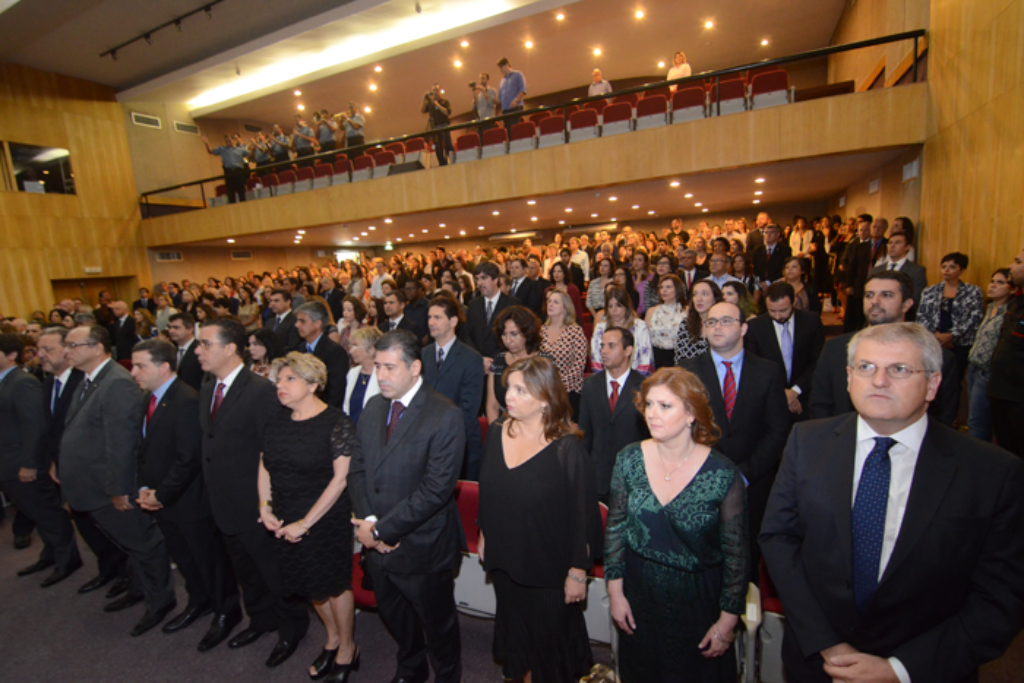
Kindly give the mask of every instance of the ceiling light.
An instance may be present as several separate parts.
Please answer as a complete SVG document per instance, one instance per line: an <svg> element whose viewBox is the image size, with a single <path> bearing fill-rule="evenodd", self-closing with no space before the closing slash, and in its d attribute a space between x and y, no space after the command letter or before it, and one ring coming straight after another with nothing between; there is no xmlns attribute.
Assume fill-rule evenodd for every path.
<svg viewBox="0 0 1024 683"><path fill-rule="evenodd" d="M636 210L640 208L640 206L638 205L634 205L633 204L632 209Z"/></svg>
<svg viewBox="0 0 1024 683"><path fill-rule="evenodd" d="M754 195L757 196L763 195L763 191L757 190L759 191L755 191Z"/></svg>
<svg viewBox="0 0 1024 683"><path fill-rule="evenodd" d="M297 97L302 95L302 92L299 90L295 90L294 93L295 97L296 95Z"/></svg>
<svg viewBox="0 0 1024 683"><path fill-rule="evenodd" d="M610 196L608 200L613 202L618 200L617 196Z"/></svg>
<svg viewBox="0 0 1024 683"><path fill-rule="evenodd" d="M305 108L303 104L299 104L298 103L297 108L300 111L304 111L305 109Z"/></svg>
<svg viewBox="0 0 1024 683"><path fill-rule="evenodd" d="M533 47L534 45L532 41L531 40L527 40L525 43L525 47L528 49L534 48Z"/></svg>
<svg viewBox="0 0 1024 683"><path fill-rule="evenodd" d="M460 235L464 236L467 233L464 231L460 231Z"/></svg>
<svg viewBox="0 0 1024 683"><path fill-rule="evenodd" d="M591 216L593 218L597 218L598 216L598 214L596 213L592 213Z"/></svg>
<svg viewBox="0 0 1024 683"><path fill-rule="evenodd" d="M402 238L396 238L397 243L402 241Z"/></svg>
<svg viewBox="0 0 1024 683"><path fill-rule="evenodd" d="M492 215L496 216L500 215L500 212L498 211L494 211L493 210Z"/></svg>
<svg viewBox="0 0 1024 683"><path fill-rule="evenodd" d="M461 60L457 59L454 62L454 66L457 68L461 68L463 64L462 64Z"/></svg>
<svg viewBox="0 0 1024 683"><path fill-rule="evenodd" d="M661 69L665 68L665 62L663 61L659 61L657 66L658 66L659 69Z"/></svg>
<svg viewBox="0 0 1024 683"><path fill-rule="evenodd" d="M440 223L439 226L441 228L445 228L446 226L446 224L444 223Z"/></svg>
<svg viewBox="0 0 1024 683"><path fill-rule="evenodd" d="M670 183L670 187L671 187L675 188L680 186L682 184L678 181L674 181Z"/></svg>
<svg viewBox="0 0 1024 683"><path fill-rule="evenodd" d="M593 51L594 56L600 56L602 53L601 49L599 48L595 48Z"/></svg>
<svg viewBox="0 0 1024 683"><path fill-rule="evenodd" d="M702 203L701 202L697 202L696 204L695 202L695 207L701 207L702 205Z"/></svg>
<svg viewBox="0 0 1024 683"><path fill-rule="evenodd" d="M428 231L429 230L425 228L420 231L423 233L427 233Z"/></svg>
<svg viewBox="0 0 1024 683"><path fill-rule="evenodd" d="M368 236L368 232L363 231L363 232L360 233L362 237L363 236Z"/></svg>
<svg viewBox="0 0 1024 683"><path fill-rule="evenodd" d="M450 235L446 235L445 234L444 239L450 239Z"/></svg>
<svg viewBox="0 0 1024 683"><path fill-rule="evenodd" d="M530 218L532 222L536 222L538 219L538 217L534 216Z"/></svg>
<svg viewBox="0 0 1024 683"><path fill-rule="evenodd" d="M535 205L537 201L533 200L528 200L527 203L529 205Z"/></svg>
<svg viewBox="0 0 1024 683"><path fill-rule="evenodd" d="M709 29L713 28L714 24L712 20L707 20L704 25L705 29Z"/></svg>
<svg viewBox="0 0 1024 683"><path fill-rule="evenodd" d="M613 222L617 221L617 218L613 217L610 220Z"/></svg>
<svg viewBox="0 0 1024 683"><path fill-rule="evenodd" d="M375 231L376 229L376 227L374 226L369 226L368 230L369 229L371 231Z"/></svg>
<svg viewBox="0 0 1024 683"><path fill-rule="evenodd" d="M409 235L410 238L413 238L415 234L411 233Z"/></svg>
<svg viewBox="0 0 1024 683"><path fill-rule="evenodd" d="M565 221L564 220L560 220L559 222L558 220L559 225L564 225L565 223Z"/></svg>
<svg viewBox="0 0 1024 683"><path fill-rule="evenodd" d="M570 213L572 212L572 208L566 208L565 211L566 213Z"/></svg>
<svg viewBox="0 0 1024 683"><path fill-rule="evenodd" d="M760 178L755 179L755 183L763 183L765 182L765 178L762 177Z"/></svg>
<svg viewBox="0 0 1024 683"><path fill-rule="evenodd" d="M235 239L231 238L229 238L225 241L228 243L233 244L235 243Z"/></svg>
<svg viewBox="0 0 1024 683"><path fill-rule="evenodd" d="M369 86L369 89L372 91L376 91L377 89L377 85L373 83L372 82Z"/></svg>
<svg viewBox="0 0 1024 683"><path fill-rule="evenodd" d="M560 13L556 15L556 19L557 21L561 21L565 19L565 15L562 13Z"/></svg>
<svg viewBox="0 0 1024 683"><path fill-rule="evenodd" d="M306 231L304 230L297 230L297 234L302 235L306 234Z"/></svg>
<svg viewBox="0 0 1024 683"><path fill-rule="evenodd" d="M755 199L754 201L753 199L753 204L759 204L761 200L759 199Z"/></svg>
<svg viewBox="0 0 1024 683"><path fill-rule="evenodd" d="M768 46L769 44L769 40L767 39L762 39L761 44L761 46Z"/></svg>
<svg viewBox="0 0 1024 683"><path fill-rule="evenodd" d="M486 228L483 226L478 226L478 230L482 231Z"/></svg>
<svg viewBox="0 0 1024 683"><path fill-rule="evenodd" d="M691 193L686 193L684 196L684 198L692 198L693 196L693 194Z"/></svg>
<svg viewBox="0 0 1024 683"><path fill-rule="evenodd" d="M393 222L391 218L385 218L384 221L386 224L390 224Z"/></svg>
<svg viewBox="0 0 1024 683"><path fill-rule="evenodd" d="M364 107L364 111L365 113L369 113L372 111L371 108L372 107L366 106Z"/></svg>
<svg viewBox="0 0 1024 683"><path fill-rule="evenodd" d="M382 68L380 65L376 65L374 69L375 72L380 73L382 72Z"/></svg>
<svg viewBox="0 0 1024 683"><path fill-rule="evenodd" d="M356 236L352 238L354 241L358 241L360 238L357 236Z"/></svg>
<svg viewBox="0 0 1024 683"><path fill-rule="evenodd" d="M702 212L708 212L709 209L708 208L704 208L703 207Z"/></svg>
<svg viewBox="0 0 1024 683"><path fill-rule="evenodd" d="M649 210L648 213L648 215L654 215L655 213L655 211L653 210Z"/></svg>
<svg viewBox="0 0 1024 683"><path fill-rule="evenodd" d="M469 47L469 43L467 40L463 40L460 44L462 48L467 48Z"/></svg>
<svg viewBox="0 0 1024 683"><path fill-rule="evenodd" d="M642 19L644 16L644 12L641 10L637 10L634 16L638 19Z"/></svg>

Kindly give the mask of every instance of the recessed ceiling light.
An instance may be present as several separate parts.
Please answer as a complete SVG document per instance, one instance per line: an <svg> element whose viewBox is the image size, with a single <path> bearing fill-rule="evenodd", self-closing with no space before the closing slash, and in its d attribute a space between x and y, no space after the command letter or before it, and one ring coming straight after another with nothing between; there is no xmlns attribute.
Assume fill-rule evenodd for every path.
<svg viewBox="0 0 1024 683"><path fill-rule="evenodd" d="M714 25L713 21L709 20L707 20L703 26L707 29L712 29Z"/></svg>
<svg viewBox="0 0 1024 683"><path fill-rule="evenodd" d="M755 199L754 201L753 199L753 204L759 204L761 200L757 199Z"/></svg>
<svg viewBox="0 0 1024 683"><path fill-rule="evenodd" d="M638 205L634 205L633 204L632 209L636 210L640 208L640 206Z"/></svg>
<svg viewBox="0 0 1024 683"><path fill-rule="evenodd" d="M644 16L644 12L641 10L637 10L634 16L638 19L642 19Z"/></svg>
<svg viewBox="0 0 1024 683"><path fill-rule="evenodd" d="M617 196L610 196L608 200L613 202L618 200Z"/></svg>
<svg viewBox="0 0 1024 683"><path fill-rule="evenodd" d="M593 51L594 56L599 56L602 54L602 50L599 48L595 48Z"/></svg>
<svg viewBox="0 0 1024 683"><path fill-rule="evenodd" d="M560 13L556 15L556 20L558 21L562 21L565 19L565 15L562 13Z"/></svg>
<svg viewBox="0 0 1024 683"><path fill-rule="evenodd" d="M529 205L535 205L537 201L533 200L528 200L527 203Z"/></svg>
<svg viewBox="0 0 1024 683"><path fill-rule="evenodd" d="M564 220L560 220L558 223L561 225L564 225L565 223L565 221Z"/></svg>
<svg viewBox="0 0 1024 683"><path fill-rule="evenodd" d="M494 211L493 210L492 215L496 216L500 215L500 212L498 211Z"/></svg>
<svg viewBox="0 0 1024 683"><path fill-rule="evenodd" d="M386 224L390 224L394 221L390 218L385 218L384 221Z"/></svg>
<svg viewBox="0 0 1024 683"><path fill-rule="evenodd" d="M702 205L702 203L701 202L697 202L696 204L695 202L695 207L701 207Z"/></svg>
<svg viewBox="0 0 1024 683"><path fill-rule="evenodd" d="M225 241L228 243L232 243L231 244L235 243L235 239L231 238L229 238Z"/></svg>
<svg viewBox="0 0 1024 683"><path fill-rule="evenodd" d="M378 66L375 66L374 71L378 73L382 72L382 68L380 65L376 65Z"/></svg>
<svg viewBox="0 0 1024 683"><path fill-rule="evenodd" d="M469 47L469 42L466 40L464 40L460 42L461 47L465 48Z"/></svg>
<svg viewBox="0 0 1024 683"><path fill-rule="evenodd" d="M598 216L598 214L596 213L592 213L591 216L593 218L597 218Z"/></svg>
<svg viewBox="0 0 1024 683"><path fill-rule="evenodd" d="M358 241L360 237L356 236L352 238L354 241Z"/></svg>
<svg viewBox="0 0 1024 683"><path fill-rule="evenodd" d="M369 113L372 111L371 108L372 107L366 106L364 107L364 111L365 113Z"/></svg>
<svg viewBox="0 0 1024 683"><path fill-rule="evenodd" d="M648 213L648 215L654 215L655 213L655 211L653 210L649 210Z"/></svg>
<svg viewBox="0 0 1024 683"><path fill-rule="evenodd" d="M461 60L457 59L454 62L454 66L457 68L461 68L463 64L462 64Z"/></svg>
<svg viewBox="0 0 1024 683"><path fill-rule="evenodd" d="M708 208L704 208L703 207L702 212L708 212L709 210Z"/></svg>
<svg viewBox="0 0 1024 683"><path fill-rule="evenodd" d="M300 111L304 111L305 109L305 108L303 104L299 104L298 103L297 108Z"/></svg>
<svg viewBox="0 0 1024 683"><path fill-rule="evenodd" d="M538 217L534 216L532 218L531 216L531 221L536 222L538 219Z"/></svg>
<svg viewBox="0 0 1024 683"><path fill-rule="evenodd" d="M446 224L444 223L440 223L439 226L441 228L445 228L446 226Z"/></svg>
<svg viewBox="0 0 1024 683"><path fill-rule="evenodd" d="M674 181L670 183L670 187L671 187L675 188L680 186L682 184L678 181Z"/></svg>
<svg viewBox="0 0 1024 683"><path fill-rule="evenodd" d="M763 183L765 182L765 178L762 177L760 178L755 179L755 183Z"/></svg>
<svg viewBox="0 0 1024 683"><path fill-rule="evenodd" d="M428 231L429 230L425 228L420 231L423 233L427 233Z"/></svg>
<svg viewBox="0 0 1024 683"><path fill-rule="evenodd" d="M376 229L376 227L374 226L369 226L368 230L369 229L371 231L375 231Z"/></svg>
<svg viewBox="0 0 1024 683"><path fill-rule="evenodd" d="M686 193L684 196L684 198L692 198L693 196L693 194L691 193Z"/></svg>
<svg viewBox="0 0 1024 683"><path fill-rule="evenodd" d="M663 61L659 61L657 66L658 66L659 69L661 69L665 68L665 62Z"/></svg>
<svg viewBox="0 0 1024 683"><path fill-rule="evenodd" d="M301 96L302 94L301 90L295 90L294 93L295 96Z"/></svg>
<svg viewBox="0 0 1024 683"><path fill-rule="evenodd" d="M450 235L446 235L445 234L444 239L450 239Z"/></svg>
<svg viewBox="0 0 1024 683"><path fill-rule="evenodd" d="M377 89L377 85L373 83L372 82L369 86L369 89L372 91L376 91Z"/></svg>
<svg viewBox="0 0 1024 683"><path fill-rule="evenodd" d="M609 219L613 222L617 221L617 218L613 217Z"/></svg>
<svg viewBox="0 0 1024 683"><path fill-rule="evenodd" d="M534 45L532 41L531 40L527 40L525 43L525 47L528 49L534 48L533 47Z"/></svg>
<svg viewBox="0 0 1024 683"><path fill-rule="evenodd" d="M414 236L414 234L410 233L409 236L411 238L415 237Z"/></svg>
<svg viewBox="0 0 1024 683"><path fill-rule="evenodd" d="M368 236L368 232L364 232L366 231L359 233L363 236Z"/></svg>
<svg viewBox="0 0 1024 683"><path fill-rule="evenodd" d="M467 233L464 231L460 231L460 233L459 234L464 236Z"/></svg>
<svg viewBox="0 0 1024 683"><path fill-rule="evenodd" d="M483 226L478 226L478 230L482 231L486 228Z"/></svg>
<svg viewBox="0 0 1024 683"><path fill-rule="evenodd" d="M762 39L761 44L761 46L768 46L769 44L769 40L767 39Z"/></svg>
<svg viewBox="0 0 1024 683"><path fill-rule="evenodd" d="M565 211L566 213L570 213L574 210L571 207L570 208L566 208Z"/></svg>
<svg viewBox="0 0 1024 683"><path fill-rule="evenodd" d="M514 228L513 228L509 231L512 233L516 233L518 231Z"/></svg>
<svg viewBox="0 0 1024 683"><path fill-rule="evenodd" d="M402 238L396 238L397 243L402 241Z"/></svg>
<svg viewBox="0 0 1024 683"><path fill-rule="evenodd" d="M763 191L757 190L759 191L755 191L754 195L757 196L763 195Z"/></svg>

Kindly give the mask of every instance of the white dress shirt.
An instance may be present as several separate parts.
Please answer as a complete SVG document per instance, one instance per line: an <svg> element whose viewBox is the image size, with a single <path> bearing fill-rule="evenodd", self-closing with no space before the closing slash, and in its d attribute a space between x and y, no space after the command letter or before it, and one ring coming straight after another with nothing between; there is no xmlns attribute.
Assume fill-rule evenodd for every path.
<svg viewBox="0 0 1024 683"><path fill-rule="evenodd" d="M217 380L217 382L224 385L223 396L222 400L226 397L231 386L245 366L244 363L239 363L238 367L230 373L228 376L221 380ZM216 384L215 386L210 406L211 410L216 399Z"/></svg>
<svg viewBox="0 0 1024 683"><path fill-rule="evenodd" d="M630 372L630 368L628 365L625 371L620 377L612 377L610 373L606 369L606 393L610 401L612 390L611 382L614 381L619 384L619 400L622 400L623 396L623 391Z"/></svg>

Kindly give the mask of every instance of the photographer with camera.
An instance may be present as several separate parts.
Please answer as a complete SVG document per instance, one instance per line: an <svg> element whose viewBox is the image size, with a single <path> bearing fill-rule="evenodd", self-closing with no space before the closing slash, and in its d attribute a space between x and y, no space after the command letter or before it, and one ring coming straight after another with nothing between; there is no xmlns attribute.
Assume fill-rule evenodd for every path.
<svg viewBox="0 0 1024 683"><path fill-rule="evenodd" d="M451 106L449 101L443 98L441 86L435 83L429 92L425 93L421 107L421 113L428 113L428 130L434 130L444 128L450 125ZM447 154L454 152L454 149L450 132L446 130L434 136L434 146L439 165L447 165Z"/></svg>
<svg viewBox="0 0 1024 683"><path fill-rule="evenodd" d="M483 71L479 76L479 81L469 83L473 96L473 107L477 120L485 120L494 117L499 103L497 90L489 85L489 74ZM484 131L497 127L497 123L492 121L482 124L479 129L481 137Z"/></svg>
<svg viewBox="0 0 1024 683"><path fill-rule="evenodd" d="M365 119L357 110L355 103L350 102L347 111L339 115L339 120L345 129L346 147L355 147L365 144L365 134L364 129Z"/></svg>

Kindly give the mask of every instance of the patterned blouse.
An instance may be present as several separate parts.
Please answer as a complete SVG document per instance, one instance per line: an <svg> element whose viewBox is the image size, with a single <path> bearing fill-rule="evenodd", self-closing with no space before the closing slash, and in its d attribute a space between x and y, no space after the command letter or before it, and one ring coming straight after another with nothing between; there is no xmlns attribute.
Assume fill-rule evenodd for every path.
<svg viewBox="0 0 1024 683"><path fill-rule="evenodd" d="M611 278L602 284L602 278L596 278L591 281L587 291L586 302L587 307L595 311L602 310L605 305L605 297L604 286L612 282Z"/></svg>
<svg viewBox="0 0 1024 683"><path fill-rule="evenodd" d="M675 361L676 365L680 365L681 361L699 356L708 349L707 341L703 336L695 340L691 338L684 315L684 321L679 325L677 335L675 341Z"/></svg>
<svg viewBox="0 0 1024 683"><path fill-rule="evenodd" d="M565 327L554 345L550 344L548 337L550 326L546 324L541 327L540 333L542 340L541 351L551 357L558 369L561 378L567 392L581 393L587 361L587 341L581 326L576 324Z"/></svg>
<svg viewBox="0 0 1024 683"><path fill-rule="evenodd" d="M974 343L984 312L983 296L981 290L978 286L960 282L955 296L952 302L952 315L953 321L952 334L954 346L970 346ZM932 332L939 329L941 314L944 284L940 282L926 288L921 295L921 302L916 321Z"/></svg>
<svg viewBox="0 0 1024 683"><path fill-rule="evenodd" d="M645 322L639 318L635 318L630 330L634 337L634 352L630 367L645 376L649 376L654 371L653 354L649 330ZM608 321L602 321L595 326L591 342L591 369L594 374L603 370L600 351L602 338L605 330L608 326Z"/></svg>
<svg viewBox="0 0 1024 683"><path fill-rule="evenodd" d="M358 321L354 321L343 327L339 326L338 330L339 334L339 344L350 354L351 337L352 333L364 326Z"/></svg>
<svg viewBox="0 0 1024 683"><path fill-rule="evenodd" d="M684 321L684 310L681 304L677 303L671 306L667 304L661 304L652 310L649 328L652 344L656 348L667 350L674 349L679 325Z"/></svg>
<svg viewBox="0 0 1024 683"><path fill-rule="evenodd" d="M1008 302L992 310L995 304L990 304L984 319L979 328L973 345L969 353L969 363L987 372L993 355L999 340Z"/></svg>

